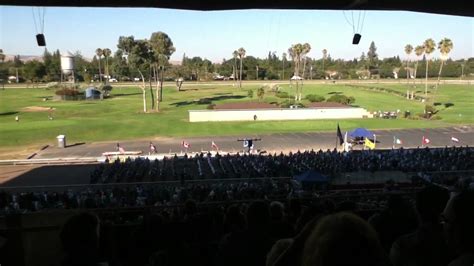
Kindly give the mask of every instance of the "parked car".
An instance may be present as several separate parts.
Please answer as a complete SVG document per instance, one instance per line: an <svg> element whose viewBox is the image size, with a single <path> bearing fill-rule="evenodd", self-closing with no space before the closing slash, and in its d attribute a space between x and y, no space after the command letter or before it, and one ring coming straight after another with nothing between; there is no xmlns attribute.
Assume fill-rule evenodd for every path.
<svg viewBox="0 0 474 266"><path fill-rule="evenodd" d="M117 82L119 81L115 78L111 78L110 77L109 82Z"/></svg>
<svg viewBox="0 0 474 266"><path fill-rule="evenodd" d="M225 78L225 76L222 76L218 74L214 76L213 79L216 80L224 80Z"/></svg>

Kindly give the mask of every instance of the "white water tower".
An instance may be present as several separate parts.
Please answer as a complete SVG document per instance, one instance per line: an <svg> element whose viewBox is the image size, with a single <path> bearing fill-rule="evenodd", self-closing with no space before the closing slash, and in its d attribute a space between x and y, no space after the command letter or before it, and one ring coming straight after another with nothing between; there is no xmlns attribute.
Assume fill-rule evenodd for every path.
<svg viewBox="0 0 474 266"><path fill-rule="evenodd" d="M65 53L62 53L60 58L61 66L61 82L71 80L71 76L73 84L75 81L74 69L75 69L74 59L74 55L72 54L69 51Z"/></svg>

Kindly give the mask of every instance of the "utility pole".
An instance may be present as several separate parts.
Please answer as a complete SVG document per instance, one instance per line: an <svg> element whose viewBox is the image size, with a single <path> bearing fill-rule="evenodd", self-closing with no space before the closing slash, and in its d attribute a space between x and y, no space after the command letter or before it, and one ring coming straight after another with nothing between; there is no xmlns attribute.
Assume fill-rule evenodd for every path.
<svg viewBox="0 0 474 266"><path fill-rule="evenodd" d="M256 80L258 80L258 76L259 68L257 64L256 69Z"/></svg>

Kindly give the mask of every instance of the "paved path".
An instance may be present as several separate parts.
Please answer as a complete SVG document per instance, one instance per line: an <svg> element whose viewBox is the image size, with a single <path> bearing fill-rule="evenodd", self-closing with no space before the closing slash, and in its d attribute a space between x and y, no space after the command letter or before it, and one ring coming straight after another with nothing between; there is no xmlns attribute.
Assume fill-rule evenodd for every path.
<svg viewBox="0 0 474 266"><path fill-rule="evenodd" d="M263 150L271 153L284 151L284 152L300 150L321 149L325 150L334 148L336 144L336 132L310 132L308 133L300 133L256 134L233 136L200 137L184 138L167 138L144 140L119 141L121 146L127 151L142 151L147 155L149 150L149 141L152 141L156 146L159 154L172 154L185 152L185 149L180 145L183 140L187 141L191 146L187 152L194 152L207 151L211 150L211 141L214 141L219 147L220 151L233 153L243 151L242 143L236 139L249 138L261 138L261 141L255 142L256 149ZM392 148L394 136L402 140L403 144L395 147L414 147L421 146L422 137L425 136L432 142L427 147L439 147L456 145L457 146L464 145L474 146L474 125L445 128L424 129L384 130L378 130L374 131L377 137L377 148L384 149ZM34 157L35 159L81 157L100 157L103 152L111 152L115 151L117 141L89 143L77 145L72 145L65 148L59 148L53 146L41 151ZM451 137L455 137L459 139L460 143L455 143L451 141Z"/></svg>

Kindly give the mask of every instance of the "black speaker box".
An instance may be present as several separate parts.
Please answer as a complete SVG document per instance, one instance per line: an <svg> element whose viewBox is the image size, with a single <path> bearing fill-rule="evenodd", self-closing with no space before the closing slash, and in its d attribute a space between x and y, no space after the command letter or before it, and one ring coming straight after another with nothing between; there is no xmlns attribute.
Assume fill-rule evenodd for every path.
<svg viewBox="0 0 474 266"><path fill-rule="evenodd" d="M36 37L37 42L38 46L46 46L46 43L44 34L37 34Z"/></svg>
<svg viewBox="0 0 474 266"><path fill-rule="evenodd" d="M355 35L354 33L352 44L356 45L359 44L361 37L361 35L357 33Z"/></svg>

